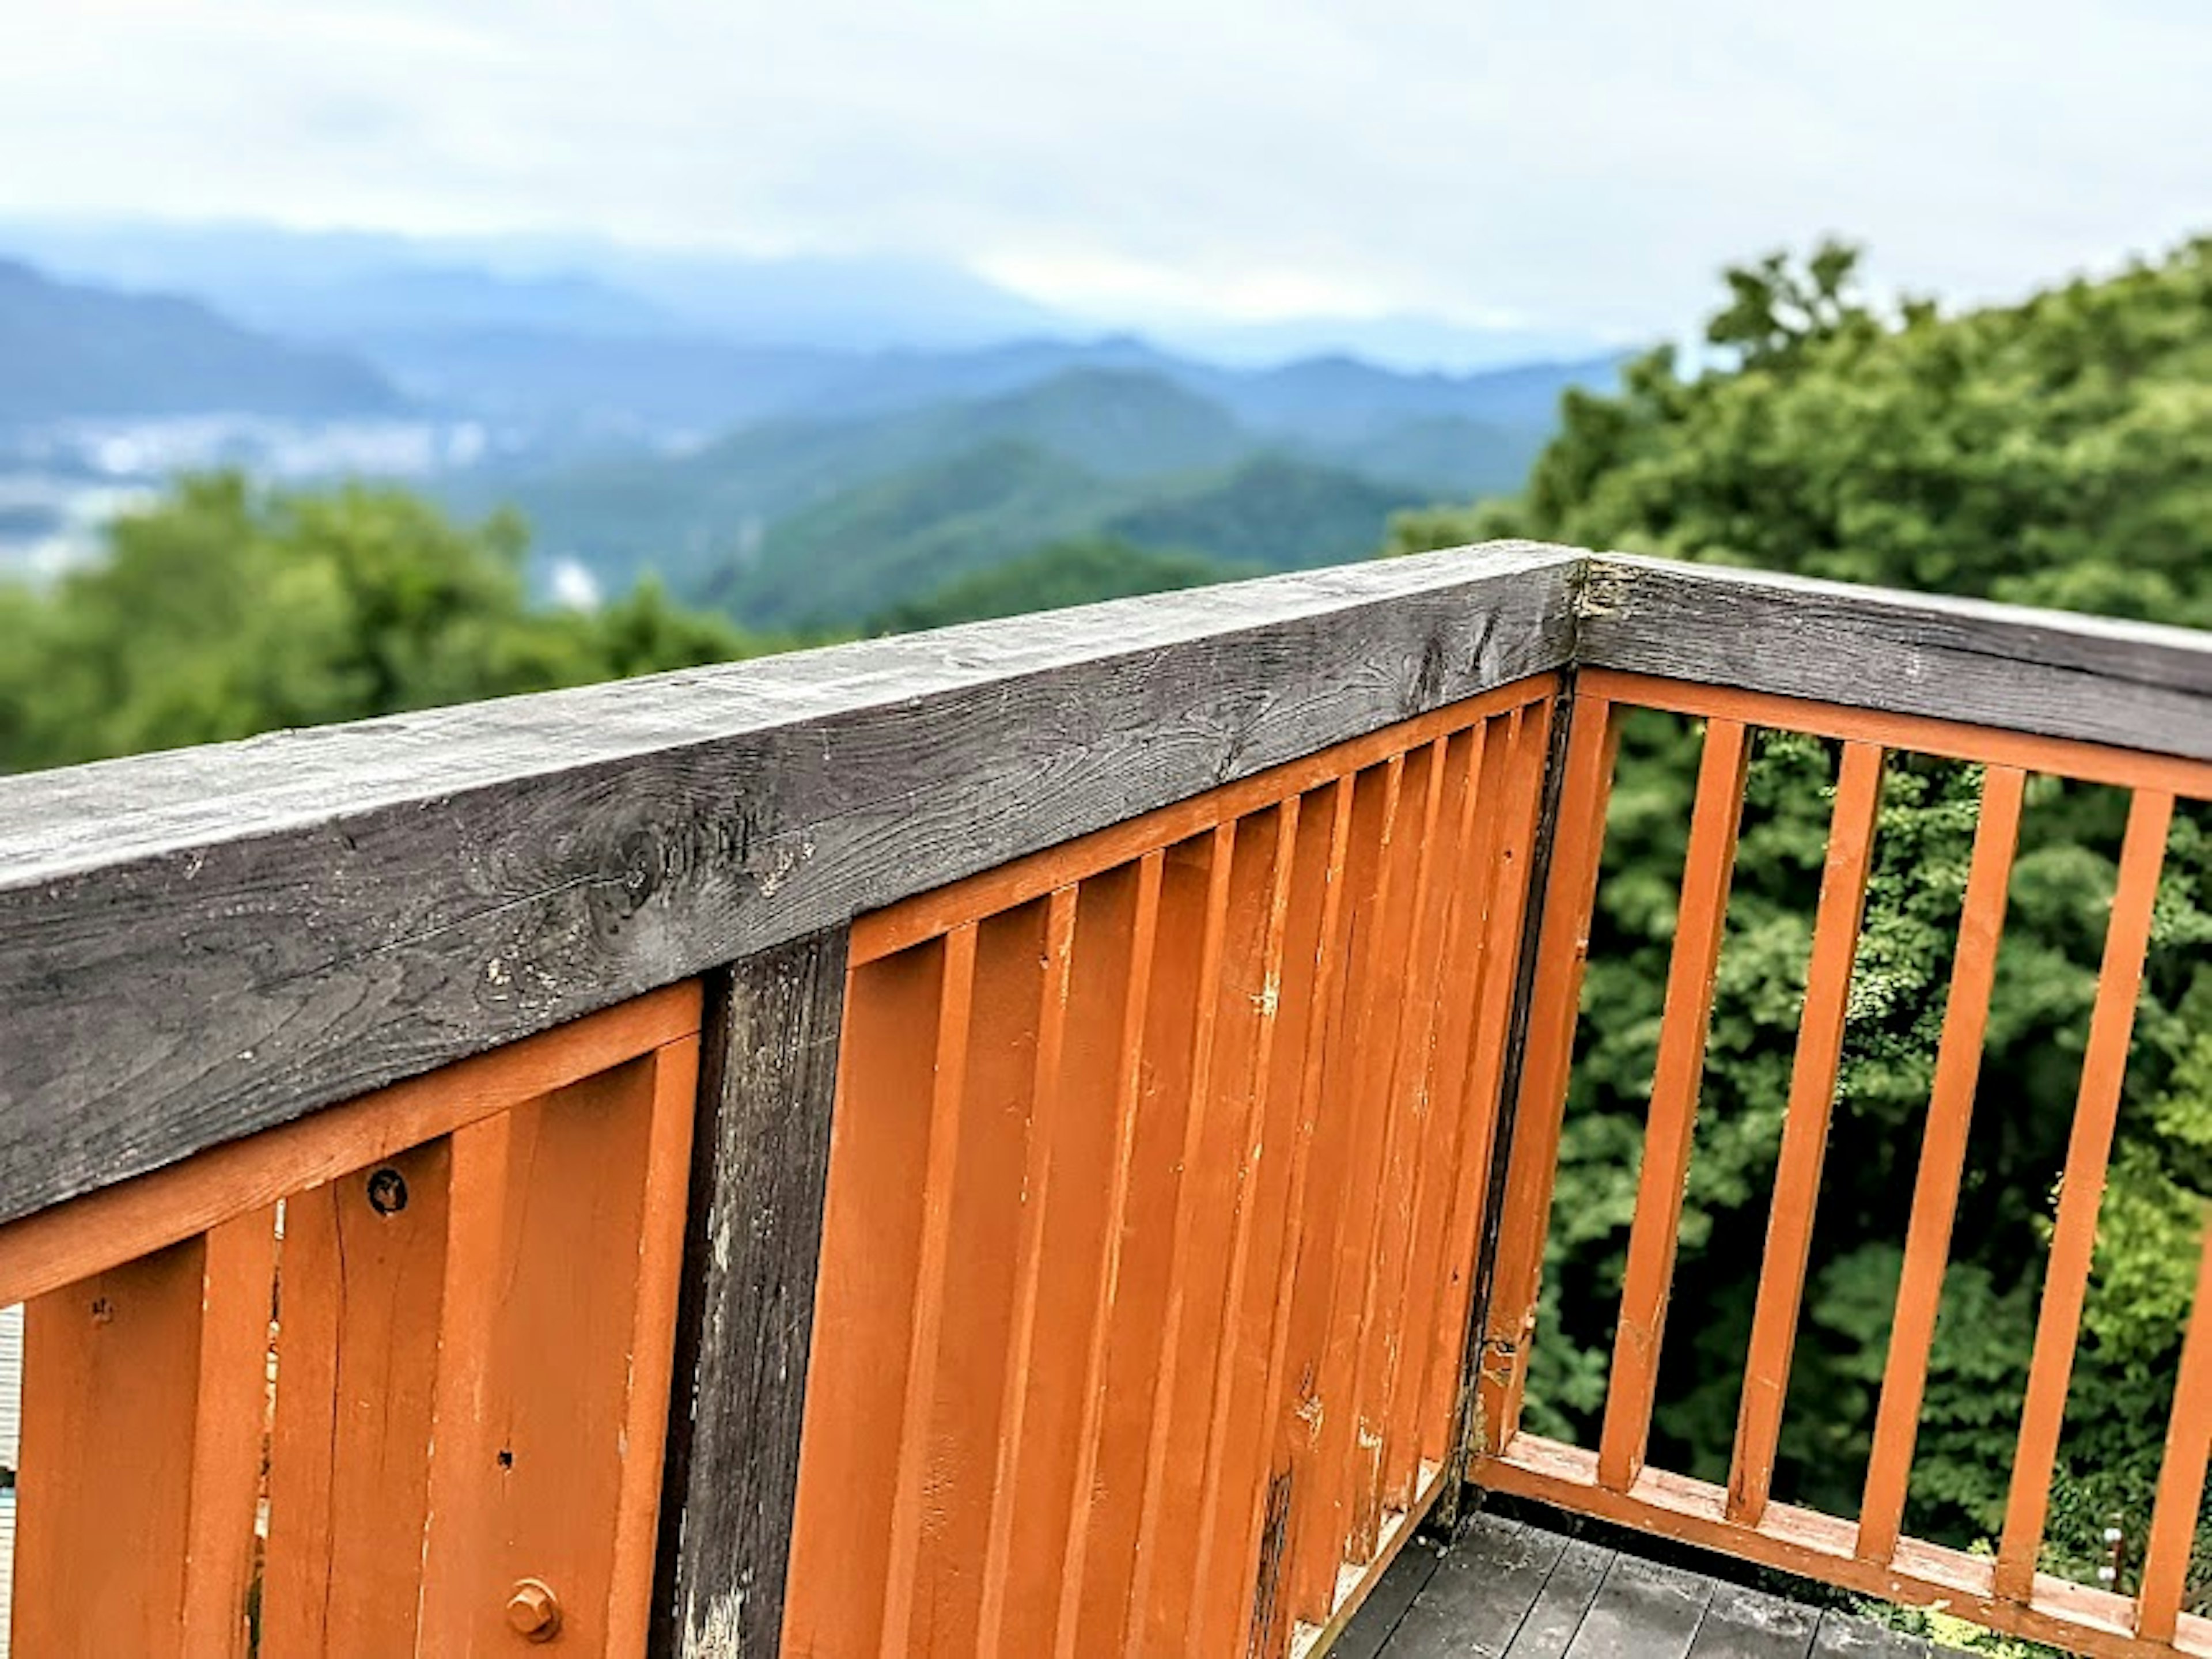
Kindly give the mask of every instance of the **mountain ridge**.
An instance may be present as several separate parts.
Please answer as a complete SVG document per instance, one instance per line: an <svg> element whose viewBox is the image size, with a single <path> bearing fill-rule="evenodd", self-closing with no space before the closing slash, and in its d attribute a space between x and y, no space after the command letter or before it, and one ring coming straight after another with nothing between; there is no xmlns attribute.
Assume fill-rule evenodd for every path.
<svg viewBox="0 0 2212 1659"><path fill-rule="evenodd" d="M400 394L370 366L339 353L300 346L242 327L189 296L132 293L55 280L22 262L0 260L0 421L19 423L89 418L185 415L214 411L322 418L398 412L405 404Z"/></svg>

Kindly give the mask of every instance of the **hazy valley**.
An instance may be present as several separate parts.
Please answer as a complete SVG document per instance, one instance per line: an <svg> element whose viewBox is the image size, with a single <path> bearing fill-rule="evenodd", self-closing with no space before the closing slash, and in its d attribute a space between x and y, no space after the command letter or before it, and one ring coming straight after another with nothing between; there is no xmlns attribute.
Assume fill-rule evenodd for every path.
<svg viewBox="0 0 2212 1659"><path fill-rule="evenodd" d="M546 594L586 604L654 575L679 598L714 605L748 624L821 630L864 626L975 574L1057 548L1092 581L1123 551L1126 579L1246 574L1362 556L1395 508L1514 489L1552 429L1561 390L1611 379L1605 356L1449 373L1406 373L1341 353L1267 365L1206 360L1126 336L1095 337L963 274L890 264L586 258L560 275L498 269L515 252L257 231L70 231L0 226L0 568L51 573L94 552L103 518L181 471L232 465L268 480L398 477L471 515L514 507L530 526L533 581Z"/></svg>

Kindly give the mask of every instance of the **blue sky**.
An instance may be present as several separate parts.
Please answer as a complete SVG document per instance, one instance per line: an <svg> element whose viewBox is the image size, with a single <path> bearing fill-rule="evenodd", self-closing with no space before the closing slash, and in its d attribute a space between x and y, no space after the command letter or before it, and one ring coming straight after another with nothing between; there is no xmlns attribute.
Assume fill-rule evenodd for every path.
<svg viewBox="0 0 2212 1659"><path fill-rule="evenodd" d="M893 252L957 262L1079 316L1125 324L1421 313L1469 324L1632 337L1682 329L1710 306L1719 264L1835 229L1870 242L1881 279L1960 301L2003 295L2212 227L2212 5L2102 0L1863 0L1842 9L1740 0L1492 4L1482 0L1120 0L1078 7L1048 1L401 0L0 0L0 212L222 216L434 232L563 230L769 252Z"/></svg>

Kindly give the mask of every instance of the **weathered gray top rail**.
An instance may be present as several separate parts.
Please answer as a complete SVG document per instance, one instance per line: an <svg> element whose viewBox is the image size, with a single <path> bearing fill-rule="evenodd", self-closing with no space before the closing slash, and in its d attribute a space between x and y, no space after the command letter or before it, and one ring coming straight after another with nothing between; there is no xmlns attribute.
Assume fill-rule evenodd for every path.
<svg viewBox="0 0 2212 1659"><path fill-rule="evenodd" d="M0 782L0 1219L9 1218L533 1031L1416 714L1568 662L1577 555L1524 546L1324 571L32 775Z"/></svg>
<svg viewBox="0 0 2212 1659"><path fill-rule="evenodd" d="M2212 639L2194 634L1519 544L1263 580L0 781L0 1221L817 930L874 908L1504 683L1581 662L2212 759Z"/></svg>
<svg viewBox="0 0 2212 1659"><path fill-rule="evenodd" d="M2212 635L2200 631L1615 555L1591 556L1583 584L1575 651L1578 663L1878 710L1952 720L2044 736L2083 740L2198 760L2212 760Z"/></svg>

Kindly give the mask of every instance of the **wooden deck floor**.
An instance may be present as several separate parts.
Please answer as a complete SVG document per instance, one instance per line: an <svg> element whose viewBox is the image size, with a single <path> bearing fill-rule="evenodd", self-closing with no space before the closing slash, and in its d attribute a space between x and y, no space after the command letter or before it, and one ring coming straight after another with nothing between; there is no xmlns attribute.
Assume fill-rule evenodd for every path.
<svg viewBox="0 0 2212 1659"><path fill-rule="evenodd" d="M1334 1659L1929 1659L1936 1652L1928 1643L1834 1611L1818 1609L1520 1521L1480 1514L1469 1518L1447 1549L1425 1540L1411 1540L1332 1650Z"/></svg>

